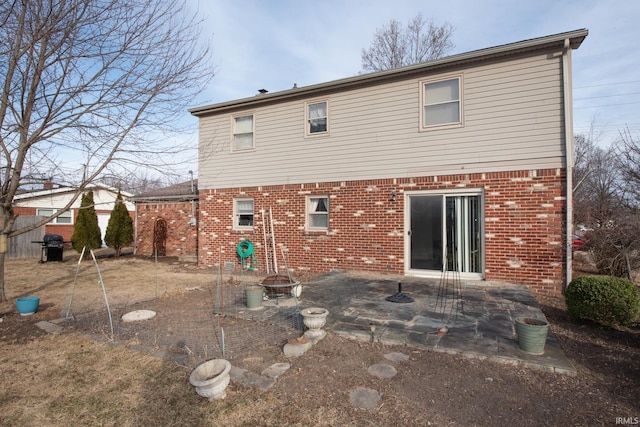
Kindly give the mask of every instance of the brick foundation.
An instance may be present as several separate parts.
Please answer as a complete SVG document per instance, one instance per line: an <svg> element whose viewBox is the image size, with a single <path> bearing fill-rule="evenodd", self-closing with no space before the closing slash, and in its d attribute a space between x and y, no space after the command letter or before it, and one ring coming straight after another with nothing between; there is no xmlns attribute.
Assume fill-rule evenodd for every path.
<svg viewBox="0 0 640 427"><path fill-rule="evenodd" d="M222 250L222 262L237 262L236 247L241 240L250 239L255 247L260 269L264 268L263 234L261 208L272 208L275 242L285 250L289 269L325 272L333 269L369 271L402 274L404 270L404 191L471 188L484 190L485 280L529 285L533 291L548 294L560 292L564 278L564 247L563 243L565 216L565 171L558 169L543 170L396 179L299 184L200 191L199 264L214 265L218 263L218 250ZM313 194L330 196L330 224L328 232L305 232L305 196ZM254 231L233 231L233 198L251 196L254 200ZM277 249L280 268L285 266ZM396 201L390 200L391 193L396 193Z"/></svg>

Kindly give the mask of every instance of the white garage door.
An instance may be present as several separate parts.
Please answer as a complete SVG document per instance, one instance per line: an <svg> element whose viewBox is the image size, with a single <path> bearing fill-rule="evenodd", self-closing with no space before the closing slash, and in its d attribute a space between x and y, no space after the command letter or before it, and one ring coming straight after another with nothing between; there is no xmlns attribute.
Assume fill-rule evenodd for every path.
<svg viewBox="0 0 640 427"><path fill-rule="evenodd" d="M106 247L106 244L104 243L104 239L109 220L110 214L99 214L97 215L98 219L98 223L101 231L102 243L102 247Z"/></svg>

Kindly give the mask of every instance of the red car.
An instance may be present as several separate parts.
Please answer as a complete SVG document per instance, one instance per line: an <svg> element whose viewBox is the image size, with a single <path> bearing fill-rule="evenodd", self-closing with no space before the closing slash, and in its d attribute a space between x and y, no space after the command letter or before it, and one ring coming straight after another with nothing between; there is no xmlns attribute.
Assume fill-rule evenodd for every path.
<svg viewBox="0 0 640 427"><path fill-rule="evenodd" d="M575 250L581 250L585 248L586 244L585 240L583 238L576 234L574 234L573 237L572 248Z"/></svg>

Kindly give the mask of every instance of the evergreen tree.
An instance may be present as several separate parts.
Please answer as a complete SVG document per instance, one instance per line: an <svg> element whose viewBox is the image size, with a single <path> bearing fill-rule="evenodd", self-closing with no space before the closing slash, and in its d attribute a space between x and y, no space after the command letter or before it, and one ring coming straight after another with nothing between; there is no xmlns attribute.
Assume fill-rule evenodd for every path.
<svg viewBox="0 0 640 427"><path fill-rule="evenodd" d="M89 191L82 196L80 210L77 217L72 238L72 242L73 248L80 253L85 246L88 249L96 249L102 246L101 232L99 227L97 215L95 211L93 196L93 192Z"/></svg>
<svg viewBox="0 0 640 427"><path fill-rule="evenodd" d="M116 256L120 256L122 248L131 244L133 240L133 223L128 211L123 201L120 191L119 190L115 204L110 216L105 236L105 242L108 247L115 249L116 253Z"/></svg>

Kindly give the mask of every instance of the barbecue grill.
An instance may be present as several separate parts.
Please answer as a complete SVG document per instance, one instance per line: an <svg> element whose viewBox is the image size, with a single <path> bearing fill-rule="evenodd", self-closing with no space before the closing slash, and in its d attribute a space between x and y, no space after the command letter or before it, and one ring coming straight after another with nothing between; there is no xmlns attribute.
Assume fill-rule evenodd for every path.
<svg viewBox="0 0 640 427"><path fill-rule="evenodd" d="M31 243L38 243L42 245L42 247L40 263L49 262L53 261L62 262L63 258L64 240L62 236L57 234L45 234L42 241L35 241Z"/></svg>

